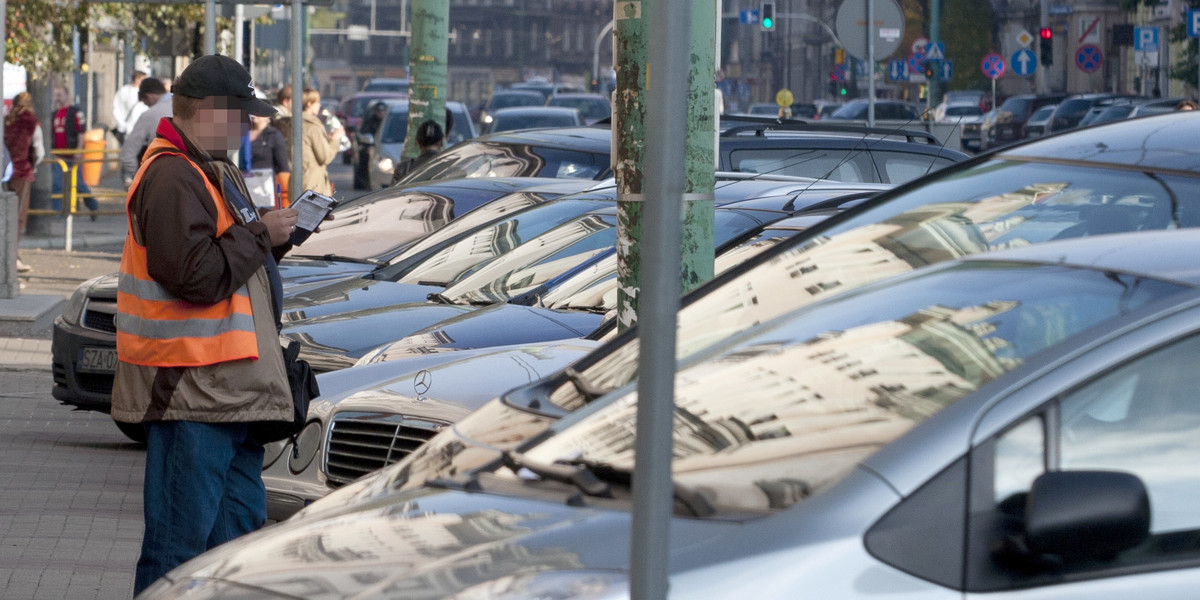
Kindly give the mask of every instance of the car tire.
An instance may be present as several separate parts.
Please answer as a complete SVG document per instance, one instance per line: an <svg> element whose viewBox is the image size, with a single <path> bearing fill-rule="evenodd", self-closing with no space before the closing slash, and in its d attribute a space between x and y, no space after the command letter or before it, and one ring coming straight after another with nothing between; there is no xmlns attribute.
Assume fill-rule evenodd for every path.
<svg viewBox="0 0 1200 600"><path fill-rule="evenodd" d="M146 442L146 432L143 424L139 423L130 423L114 421L118 429L131 440L144 445Z"/></svg>

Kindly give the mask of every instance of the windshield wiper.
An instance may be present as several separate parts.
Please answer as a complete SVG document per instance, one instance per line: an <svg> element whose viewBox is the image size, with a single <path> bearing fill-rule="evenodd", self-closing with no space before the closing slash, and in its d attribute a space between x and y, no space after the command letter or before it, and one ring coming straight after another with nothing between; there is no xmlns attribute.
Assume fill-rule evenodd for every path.
<svg viewBox="0 0 1200 600"><path fill-rule="evenodd" d="M569 367L563 370L564 375L573 385L586 401L593 401L611 390L596 388L581 372Z"/></svg>
<svg viewBox="0 0 1200 600"><path fill-rule="evenodd" d="M373 259L351 257L329 253L321 255L305 255L301 254L293 255L296 258L301 258L314 259L338 262L346 262L379 266L387 264L381 261Z"/></svg>
<svg viewBox="0 0 1200 600"><path fill-rule="evenodd" d="M438 303L443 304L452 305L457 304L454 300L441 293L431 293L427 295L427 299Z"/></svg>
<svg viewBox="0 0 1200 600"><path fill-rule="evenodd" d="M520 453L506 450L502 456L502 464L515 473L526 470L544 479L571 484L588 496L613 499L611 483L629 490L632 486L632 473L625 469L618 468L608 464L579 459L549 464L532 461ZM713 515L717 512L707 498L693 488L673 482L673 499L693 516L704 517Z"/></svg>

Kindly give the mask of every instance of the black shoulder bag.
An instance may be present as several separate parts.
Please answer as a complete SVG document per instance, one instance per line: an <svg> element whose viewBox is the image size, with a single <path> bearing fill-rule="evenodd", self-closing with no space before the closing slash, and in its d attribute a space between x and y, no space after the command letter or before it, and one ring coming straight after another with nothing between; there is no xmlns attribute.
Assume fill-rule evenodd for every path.
<svg viewBox="0 0 1200 600"><path fill-rule="evenodd" d="M283 352L284 367L287 373L293 402L293 412L291 421L266 421L256 422L251 425L251 432L255 439L264 444L293 437L299 434L306 422L310 401L320 394L315 374L308 363L298 357L300 347L298 342L292 340Z"/></svg>

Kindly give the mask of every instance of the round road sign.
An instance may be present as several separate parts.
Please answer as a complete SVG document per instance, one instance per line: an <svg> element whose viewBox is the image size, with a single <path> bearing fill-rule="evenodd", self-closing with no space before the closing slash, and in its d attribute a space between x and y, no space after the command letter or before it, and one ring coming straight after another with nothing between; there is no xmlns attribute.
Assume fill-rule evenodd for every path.
<svg viewBox="0 0 1200 600"><path fill-rule="evenodd" d="M991 53L984 56L981 62L981 69L986 76L991 79L997 79L1005 72L1005 62L999 54Z"/></svg>
<svg viewBox="0 0 1200 600"><path fill-rule="evenodd" d="M1096 71L1101 65L1103 61L1103 54L1099 47L1093 44L1083 44L1078 50L1075 57L1076 63L1079 69L1086 73L1091 73Z"/></svg>
<svg viewBox="0 0 1200 600"><path fill-rule="evenodd" d="M874 0L874 24L870 29L874 38L874 60L878 61L891 56L899 46L904 33L904 15L896 0ZM838 9L836 20L836 32L847 52L859 59L868 60L868 46L866 10L866 2L856 1L843 1Z"/></svg>

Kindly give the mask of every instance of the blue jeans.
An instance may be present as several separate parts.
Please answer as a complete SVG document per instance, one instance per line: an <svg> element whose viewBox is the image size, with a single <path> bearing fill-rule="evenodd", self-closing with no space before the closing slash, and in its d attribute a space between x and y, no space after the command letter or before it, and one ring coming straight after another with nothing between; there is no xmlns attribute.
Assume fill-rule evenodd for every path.
<svg viewBox="0 0 1200 600"><path fill-rule="evenodd" d="M145 529L141 551L136 570L134 595L136 595L173 568L215 546L262 527L266 519L266 492L261 476L264 447L251 437L246 423L208 423L184 421L146 422L147 440L146 465L143 496Z"/></svg>
<svg viewBox="0 0 1200 600"><path fill-rule="evenodd" d="M52 209L56 211L60 211L62 207L62 202L66 199L61 197L54 197L62 194L64 189L64 171L58 163L51 163L52 183ZM77 171L78 175L76 191L88 208L93 211L98 210L98 203L96 199L91 196L92 192L89 186L83 181L82 174ZM70 171L68 170L65 175L69 177ZM70 163L67 168L70 169Z"/></svg>

